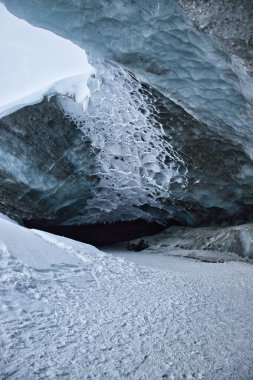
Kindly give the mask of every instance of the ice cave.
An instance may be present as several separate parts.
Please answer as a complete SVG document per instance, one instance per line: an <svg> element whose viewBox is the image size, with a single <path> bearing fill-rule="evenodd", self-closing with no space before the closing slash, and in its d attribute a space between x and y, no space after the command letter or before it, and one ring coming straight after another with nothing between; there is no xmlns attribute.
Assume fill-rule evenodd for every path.
<svg viewBox="0 0 253 380"><path fill-rule="evenodd" d="M253 0L0 0L0 310L0 379L24 380L45 379L156 380L160 379L253 380L253 72Z"/></svg>

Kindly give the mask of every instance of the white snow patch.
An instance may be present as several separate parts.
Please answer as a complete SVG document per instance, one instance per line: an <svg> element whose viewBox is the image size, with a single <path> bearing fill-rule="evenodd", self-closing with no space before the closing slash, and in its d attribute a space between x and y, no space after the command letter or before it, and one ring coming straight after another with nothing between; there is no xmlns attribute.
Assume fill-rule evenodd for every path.
<svg viewBox="0 0 253 380"><path fill-rule="evenodd" d="M12 223L19 224L17 222L6 215L1 213L0 214L0 219L3 219Z"/></svg>
<svg viewBox="0 0 253 380"><path fill-rule="evenodd" d="M19 109L27 105L34 104L40 102L45 95L51 95L58 94L70 96L72 97L85 108L89 97L89 90L87 86L87 81L90 75L94 74L94 70L87 60L86 52L70 41L58 36L47 30L35 27L11 14L1 3L0 6L0 31L1 35L0 44L0 70L1 74L0 79L0 118Z"/></svg>

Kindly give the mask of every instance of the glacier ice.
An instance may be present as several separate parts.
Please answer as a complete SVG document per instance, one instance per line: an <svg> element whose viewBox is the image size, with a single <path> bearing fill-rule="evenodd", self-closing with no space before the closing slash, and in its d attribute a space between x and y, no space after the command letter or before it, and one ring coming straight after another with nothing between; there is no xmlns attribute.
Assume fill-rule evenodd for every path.
<svg viewBox="0 0 253 380"><path fill-rule="evenodd" d="M66 116L77 125L85 137L90 140L92 149L100 165L98 171L93 173L100 179L98 186L93 189L93 196L86 205L86 213L91 215L104 213L104 220L122 219L124 213L127 220L139 217L149 218L147 213L141 210L142 206L146 205L160 210L165 207L161 201L170 197L170 185L173 180L178 180L182 186L186 181L185 175L186 171L183 159L166 138L162 125L156 118L158 111L153 101L152 94L148 89L143 87L139 81L123 68L97 59L91 63L96 69L97 75L89 80L89 85L91 96L86 112L77 104L62 96L58 101L62 107ZM85 217L79 218L79 222L87 223L87 214Z"/></svg>
<svg viewBox="0 0 253 380"><path fill-rule="evenodd" d="M163 92L167 96L200 120L210 125L227 138L236 139L243 145L248 154L252 156L252 142L248 137L252 127L253 117L252 102L242 94L238 73L234 71L231 62L231 57L215 47L209 37L194 28L191 22L184 18L175 0L162 0L158 2L149 0L134 2L120 0L112 2L99 0L79 1L72 0L67 3L61 0L46 0L25 1L10 0L4 2L11 11L37 25L42 26L70 39L86 49L89 55L97 54L122 64L133 72L137 77Z"/></svg>
<svg viewBox="0 0 253 380"><path fill-rule="evenodd" d="M245 54L236 55L237 49L225 49L224 44L198 28L185 8L183 14L176 1L146 1L132 2L120 0L112 2L95 0L89 1L9 0L3 2L9 10L35 25L47 28L86 49L90 61L97 71L96 77L90 77L89 85L92 95L85 113L70 99L58 97L47 103L25 109L3 120L8 131L2 151L12 156L14 171L20 164L19 177L15 171L6 173L5 159L1 158L4 187L9 182L5 179L11 177L15 187L12 195L5 193L5 205L10 203L23 185L22 196L16 198L14 204L26 215L48 218L63 223L79 223L108 220L129 220L137 218L162 221L171 218L190 225L214 222L242 222L250 219L253 202L252 191L252 143L251 132L253 120L252 93L252 74ZM50 149L47 166L36 160L32 163L25 157L15 166L17 157L13 157L8 140L21 127L19 134L28 133L23 120L29 116L30 133L29 142L38 140L32 127L32 119L38 111L37 123L49 133L57 148L55 153ZM60 148L60 133L65 133L69 126L73 127L71 138ZM60 125L59 136L53 136L54 130L50 130L48 122L52 117L53 125ZM201 19L201 7L199 13L196 21ZM210 12L212 19L214 14L211 6ZM27 150L23 139L23 151ZM50 139L43 136L44 142ZM185 1L179 1L181 7Z"/></svg>
<svg viewBox="0 0 253 380"><path fill-rule="evenodd" d="M137 219L142 218L149 221L164 223L169 219L173 219L180 223L191 225L218 223L235 223L249 221L252 210L252 198L253 176L251 160L237 143L233 143L217 133L207 125L196 120L180 107L149 86L142 84L122 68L108 63L98 61L93 63L97 70L96 77L90 77L89 84L91 95L90 102L85 112L71 99L64 97L55 97L33 106L28 106L0 120L0 152L1 210L28 219L43 220L50 224L77 224Z"/></svg>
<svg viewBox="0 0 253 380"><path fill-rule="evenodd" d="M196 0L192 1L184 0L178 0L179 5L183 11L184 15L189 19L198 30L208 35L217 46L231 55L239 58L243 60L247 67L252 69L253 47L253 25L252 21L253 17L253 9L252 2L247 0L239 0L221 1L219 2L215 0Z"/></svg>
<svg viewBox="0 0 253 380"><path fill-rule="evenodd" d="M108 62L97 60L91 63L96 69L97 75L90 78L88 83L91 95L88 107L84 112L82 106L68 97L57 96L36 105L25 107L17 112L1 119L0 167L4 177L2 181L2 193L6 203L20 209L22 217L48 218L63 223L93 223L97 221L134 220L138 218L163 221L172 212L170 202L166 206L165 201L174 197L170 193L171 183L177 183L180 188L186 186L186 169L183 158L171 144L157 116L158 112L151 89L143 85L131 74L121 67ZM6 158L10 164L6 168Z"/></svg>

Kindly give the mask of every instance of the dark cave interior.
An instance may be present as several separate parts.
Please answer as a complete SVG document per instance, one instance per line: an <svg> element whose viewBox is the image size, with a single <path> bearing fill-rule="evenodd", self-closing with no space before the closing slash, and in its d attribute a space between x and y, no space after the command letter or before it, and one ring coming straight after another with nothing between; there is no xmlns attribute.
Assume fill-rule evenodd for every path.
<svg viewBox="0 0 253 380"><path fill-rule="evenodd" d="M54 234L67 237L79 241L94 245L94 246L99 247L114 244L121 242L130 240L141 237L155 234L161 232L166 226L156 223L149 223L146 221L139 219L140 220L128 221L124 221L112 223L101 223L86 225L50 225L49 221L23 220L23 222L25 227L42 230Z"/></svg>

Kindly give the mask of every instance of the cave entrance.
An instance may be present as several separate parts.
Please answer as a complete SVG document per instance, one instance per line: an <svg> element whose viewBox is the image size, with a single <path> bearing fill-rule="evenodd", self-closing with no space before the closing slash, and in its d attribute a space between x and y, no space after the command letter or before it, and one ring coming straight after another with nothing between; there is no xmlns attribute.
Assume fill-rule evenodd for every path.
<svg viewBox="0 0 253 380"><path fill-rule="evenodd" d="M50 225L50 221L27 220L23 220L25 227L42 230L48 232L58 235L63 236L99 247L113 244L134 239L137 238L155 234L160 232L165 228L163 225L156 223L149 223L144 220L139 220L108 223L101 223L86 225Z"/></svg>

